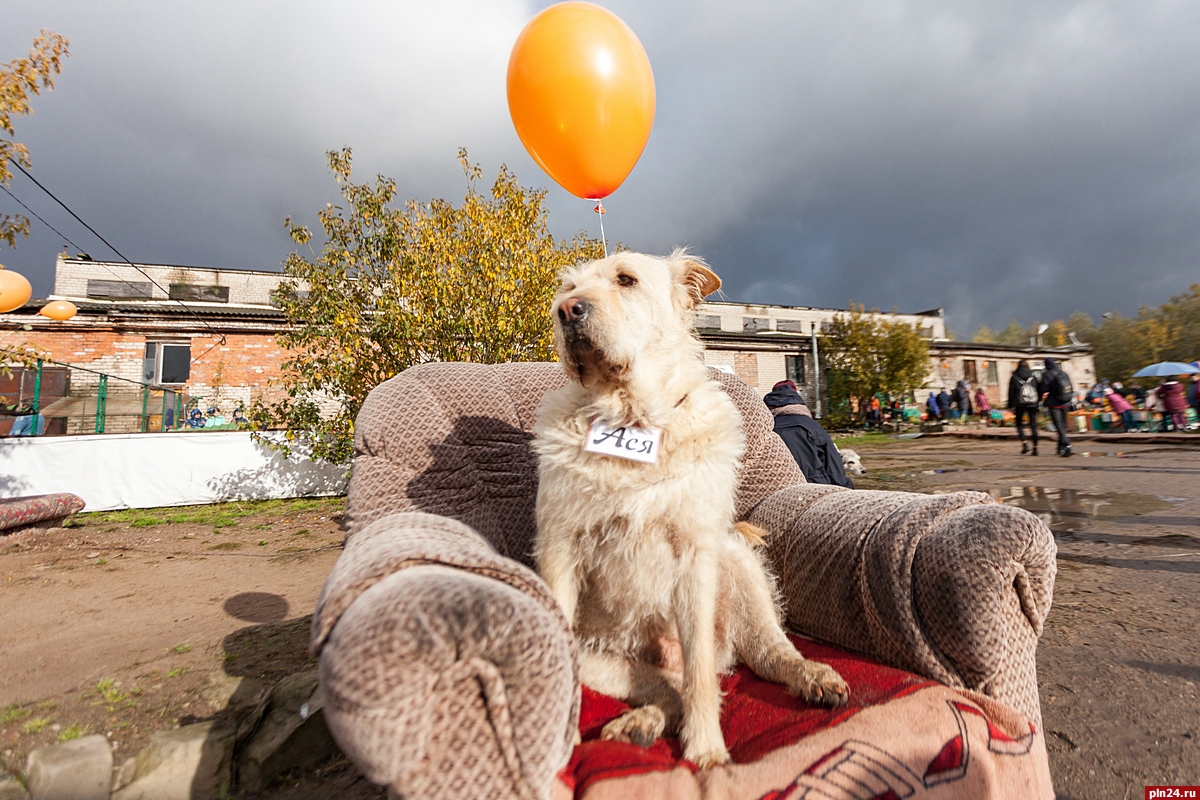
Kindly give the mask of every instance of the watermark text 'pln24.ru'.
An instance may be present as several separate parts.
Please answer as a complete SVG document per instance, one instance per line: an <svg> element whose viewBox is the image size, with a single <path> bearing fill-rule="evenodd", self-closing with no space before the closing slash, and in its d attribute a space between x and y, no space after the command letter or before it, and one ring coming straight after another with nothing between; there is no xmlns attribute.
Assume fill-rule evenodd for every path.
<svg viewBox="0 0 1200 800"><path fill-rule="evenodd" d="M1146 786L1144 796L1145 800L1169 800L1175 798L1180 798L1200 800L1200 786Z"/></svg>

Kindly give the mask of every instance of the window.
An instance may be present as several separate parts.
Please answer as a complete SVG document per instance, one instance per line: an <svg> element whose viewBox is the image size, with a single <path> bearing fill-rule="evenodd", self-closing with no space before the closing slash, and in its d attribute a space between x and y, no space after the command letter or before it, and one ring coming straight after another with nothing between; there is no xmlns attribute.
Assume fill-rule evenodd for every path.
<svg viewBox="0 0 1200 800"><path fill-rule="evenodd" d="M743 317L743 332L748 332L752 333L770 330L770 322L769 318L763 318Z"/></svg>
<svg viewBox="0 0 1200 800"><path fill-rule="evenodd" d="M148 299L152 297L151 282L135 282L119 280L88 280L87 282L87 294L88 298L113 299Z"/></svg>
<svg viewBox="0 0 1200 800"><path fill-rule="evenodd" d="M963 360L963 380L973 384L977 382L977 366L975 360Z"/></svg>
<svg viewBox="0 0 1200 800"><path fill-rule="evenodd" d="M998 364L994 359L989 361L985 362L986 368L986 383L990 385L998 385L999 381L998 376Z"/></svg>
<svg viewBox="0 0 1200 800"><path fill-rule="evenodd" d="M189 343L147 342L145 352L143 367L143 380L148 383L158 385L187 383L190 375L191 348Z"/></svg>
<svg viewBox="0 0 1200 800"><path fill-rule="evenodd" d="M796 333L809 333L812 329L812 324L804 320L789 320L779 319L775 322L777 331Z"/></svg>
<svg viewBox="0 0 1200 800"><path fill-rule="evenodd" d="M169 297L174 300L206 302L229 303L230 287L188 284L184 283L171 283L169 290Z"/></svg>
<svg viewBox="0 0 1200 800"><path fill-rule="evenodd" d="M786 368L787 378L791 380L799 386L805 385L805 361L803 355L790 355L786 357Z"/></svg>
<svg viewBox="0 0 1200 800"><path fill-rule="evenodd" d="M697 315L695 322L695 328L699 330L720 330L721 326L720 323L721 321L719 315Z"/></svg>

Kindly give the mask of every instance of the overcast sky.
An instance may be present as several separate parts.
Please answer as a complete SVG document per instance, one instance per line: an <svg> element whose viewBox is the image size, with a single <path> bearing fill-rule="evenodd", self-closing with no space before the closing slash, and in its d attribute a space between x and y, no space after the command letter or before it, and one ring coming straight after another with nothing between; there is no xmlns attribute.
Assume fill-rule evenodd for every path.
<svg viewBox="0 0 1200 800"><path fill-rule="evenodd" d="M1071 311L1135 313L1140 304L1158 305L1200 278L1200 4L1188 1L845 2L622 0L606 4L639 34L655 71L659 108L649 145L627 183L607 201L606 231L635 249L659 253L684 244L711 261L730 300L843 307L851 300L906 312L944 306L954 332L1068 315ZM497 0L418 2L216 2L194 3L7 0L0 29L0 61L23 55L43 26L69 37L72 51L54 91L34 100L35 115L17 121L17 138L30 147L36 175L134 261L274 270L292 247L282 225L286 214L313 224L317 209L338 198L324 163L324 150L351 145L359 178L380 172L398 179L401 197L461 199L464 187L455 149L465 145L489 178L506 162L526 185L550 186L551 225L559 235L598 230L589 205L554 186L525 153L509 121L503 83L509 50L523 24L545 4ZM48 293L60 238L35 220L30 238L0 260L29 276L39 296ZM112 255L18 174L10 189L94 258ZM0 192L0 212L20 211Z"/></svg>

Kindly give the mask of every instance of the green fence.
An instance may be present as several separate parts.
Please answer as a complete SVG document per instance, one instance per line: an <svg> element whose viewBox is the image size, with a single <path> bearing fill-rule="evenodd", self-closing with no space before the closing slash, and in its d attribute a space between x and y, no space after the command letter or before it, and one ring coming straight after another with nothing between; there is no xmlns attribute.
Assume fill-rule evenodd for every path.
<svg viewBox="0 0 1200 800"><path fill-rule="evenodd" d="M0 376L0 435L47 435L158 432L185 429L189 414L198 407L199 399L185 394L180 387L157 386L124 377L46 359L36 361L36 366L8 366Z"/></svg>

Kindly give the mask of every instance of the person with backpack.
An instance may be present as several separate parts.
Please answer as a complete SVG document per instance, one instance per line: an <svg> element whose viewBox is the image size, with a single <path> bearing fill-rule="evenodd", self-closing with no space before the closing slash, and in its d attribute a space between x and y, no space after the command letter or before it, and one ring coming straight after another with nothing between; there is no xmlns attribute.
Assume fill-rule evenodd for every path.
<svg viewBox="0 0 1200 800"><path fill-rule="evenodd" d="M1037 379L1026 360L1021 360L1010 378L1008 397L1008 407L1014 411L1018 436L1022 446L1021 453L1026 455L1030 450L1022 424L1023 417L1029 425L1032 442L1032 455L1038 456L1038 429L1037 422L1039 401L1041 396Z"/></svg>
<svg viewBox="0 0 1200 800"><path fill-rule="evenodd" d="M1044 396L1043 405L1048 411L1058 436L1057 455L1068 457L1074 453L1069 441L1067 425L1067 413L1070 409L1073 401L1074 389L1069 377L1064 371L1059 368L1056 359L1046 358L1044 362L1045 366L1038 391Z"/></svg>

